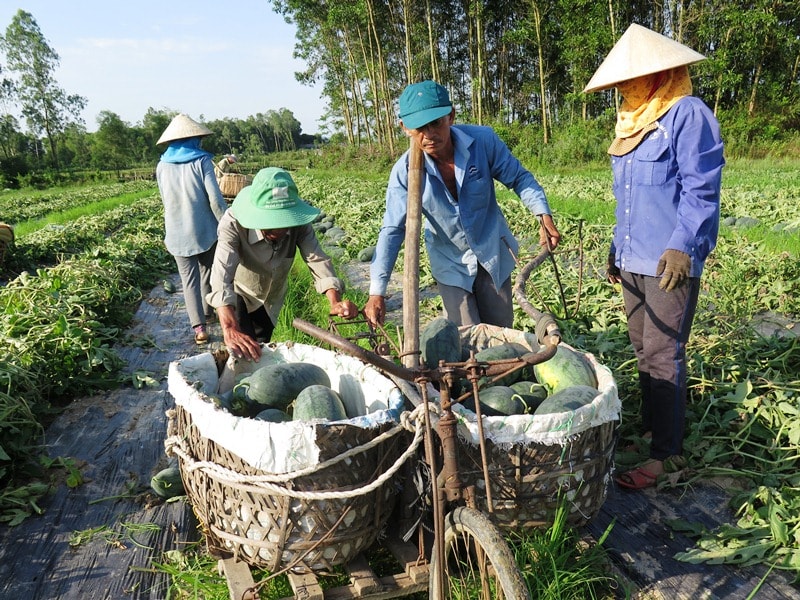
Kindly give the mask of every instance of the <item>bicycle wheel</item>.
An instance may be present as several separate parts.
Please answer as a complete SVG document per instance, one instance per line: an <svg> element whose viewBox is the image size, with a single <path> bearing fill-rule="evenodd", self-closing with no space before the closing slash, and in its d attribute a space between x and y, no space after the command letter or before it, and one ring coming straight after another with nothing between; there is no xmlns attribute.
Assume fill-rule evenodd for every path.
<svg viewBox="0 0 800 600"><path fill-rule="evenodd" d="M491 600L530 600L530 596L510 548L500 532L483 513L467 507L458 507L445 517L444 546L443 590L440 594L438 589L439 571L438 558L434 550L430 568L429 597L434 600L464 600L468 599Z"/></svg>

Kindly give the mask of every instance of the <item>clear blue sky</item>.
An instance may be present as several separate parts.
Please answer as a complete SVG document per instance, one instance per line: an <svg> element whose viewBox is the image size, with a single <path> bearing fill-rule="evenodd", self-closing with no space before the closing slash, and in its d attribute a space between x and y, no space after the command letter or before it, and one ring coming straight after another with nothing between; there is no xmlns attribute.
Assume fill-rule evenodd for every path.
<svg viewBox="0 0 800 600"><path fill-rule="evenodd" d="M89 131L96 131L98 114L105 110L115 113L131 126L140 123L148 107L184 112L196 119L241 118L282 108L290 109L306 134L317 133L326 102L320 97L320 87L305 86L296 81L293 73L304 70L305 64L293 58L295 28L272 10L269 0L234 0L227 2L207 0L0 0L0 30L3 34L18 10L22 9L33 16L48 44L60 56L60 65L54 74L58 84L68 94L77 94L89 99L83 117Z"/></svg>

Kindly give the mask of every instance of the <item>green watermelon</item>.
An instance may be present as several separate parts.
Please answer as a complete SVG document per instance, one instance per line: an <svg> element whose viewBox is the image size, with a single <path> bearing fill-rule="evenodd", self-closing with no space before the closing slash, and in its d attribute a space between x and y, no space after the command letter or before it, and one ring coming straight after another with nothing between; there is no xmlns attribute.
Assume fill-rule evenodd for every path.
<svg viewBox="0 0 800 600"><path fill-rule="evenodd" d="M511 388L507 386L494 385L483 389L479 391L479 397L481 404L481 411L484 416L506 416L525 413L525 405L522 401L521 397ZM474 398L471 396L463 402L463 406L475 413Z"/></svg>
<svg viewBox="0 0 800 600"><path fill-rule="evenodd" d="M525 413L533 413L546 398L548 394L547 389L540 383L524 380L513 383L510 387L520 396L521 400L526 406Z"/></svg>
<svg viewBox="0 0 800 600"><path fill-rule="evenodd" d="M534 365L534 373L537 381L546 387L551 395L563 389L578 385L582 385L597 388L597 380L593 369L589 361L584 354L569 348L563 345L559 345L554 356L548 360Z"/></svg>
<svg viewBox="0 0 800 600"><path fill-rule="evenodd" d="M539 405L534 414L539 415L559 413L577 410L583 406L590 404L599 393L596 387L583 385L575 385L563 389L549 396Z"/></svg>
<svg viewBox="0 0 800 600"><path fill-rule="evenodd" d="M304 421L316 419L323 419L331 421L345 420L347 417L344 405L338 392L324 385L311 385L301 391L294 402L292 420L297 421Z"/></svg>
<svg viewBox="0 0 800 600"><path fill-rule="evenodd" d="M451 363L460 361L462 355L460 334L456 324L444 317L436 317L425 326L420 335L420 349L422 361L428 368L432 369L437 367L440 361Z"/></svg>
<svg viewBox="0 0 800 600"><path fill-rule="evenodd" d="M295 362L289 363L274 363L260 368L241 380L234 388L234 398L243 398L252 403L256 403L264 407L277 408L284 411L304 388L316 384L330 387L331 383L328 375L325 370L313 363Z"/></svg>
<svg viewBox="0 0 800 600"><path fill-rule="evenodd" d="M290 421L292 418L288 413L282 410L274 408L267 408L255 415L254 419L277 423Z"/></svg>
<svg viewBox="0 0 800 600"><path fill-rule="evenodd" d="M513 342L509 342L488 347L479 351L475 355L475 359L480 362L488 362L493 361L506 360L520 357L530 352L528 348L521 344ZM494 385L501 385L508 386L521 379L526 378L532 375L529 366L526 366L496 381Z"/></svg>
<svg viewBox="0 0 800 600"><path fill-rule="evenodd" d="M179 467L169 467L155 474L151 479L151 489L160 497L165 499L185 495L185 489L181 477Z"/></svg>

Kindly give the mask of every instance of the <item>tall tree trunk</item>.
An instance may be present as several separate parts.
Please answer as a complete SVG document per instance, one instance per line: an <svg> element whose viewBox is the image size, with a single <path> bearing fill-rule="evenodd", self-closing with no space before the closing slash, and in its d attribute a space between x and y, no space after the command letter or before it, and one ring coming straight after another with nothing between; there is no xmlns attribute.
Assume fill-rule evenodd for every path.
<svg viewBox="0 0 800 600"><path fill-rule="evenodd" d="M760 60L756 67L753 79L752 86L748 103L748 116L752 117L755 111L756 105L756 101L757 91L761 74L762 69L763 61Z"/></svg>
<svg viewBox="0 0 800 600"><path fill-rule="evenodd" d="M483 25L482 2L479 0L475 2L475 19L476 41L477 70L476 85L476 97L477 103L475 107L475 113L474 117L479 125L483 123L483 99L485 86L484 77L484 34Z"/></svg>
<svg viewBox="0 0 800 600"><path fill-rule="evenodd" d="M547 106L546 83L542 33L541 28L542 24L541 13L537 4L534 0L531 4L533 12L534 24L537 46L539 82L541 101L541 112L543 135L543 144L549 144L549 126Z"/></svg>
<svg viewBox="0 0 800 600"><path fill-rule="evenodd" d="M721 69L717 79L713 111L716 116L718 112L723 90L723 77L724 73ZM730 38L734 29L728 28L726 31L724 38L724 42L719 50L726 50L729 46Z"/></svg>
<svg viewBox="0 0 800 600"><path fill-rule="evenodd" d="M412 83L414 80L411 43L411 24L412 20L410 17L410 0L403 0L402 5L403 23L405 34L405 51L406 79L407 83Z"/></svg>
<svg viewBox="0 0 800 600"><path fill-rule="evenodd" d="M433 22L431 10L430 0L426 0L426 18L428 29L428 39L430 55L430 71L432 80L439 82L440 78L438 67L438 49L436 43L436 39L433 34Z"/></svg>

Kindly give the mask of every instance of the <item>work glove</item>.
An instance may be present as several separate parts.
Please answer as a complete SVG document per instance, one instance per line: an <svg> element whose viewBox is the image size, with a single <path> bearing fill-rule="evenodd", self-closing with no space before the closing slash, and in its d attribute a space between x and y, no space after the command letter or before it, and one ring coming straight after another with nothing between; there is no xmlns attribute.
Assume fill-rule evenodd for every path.
<svg viewBox="0 0 800 600"><path fill-rule="evenodd" d="M662 255L657 266L656 276L662 276L659 288L668 292L673 290L689 277L691 266L691 257L687 254L678 250L672 249L666 249Z"/></svg>
<svg viewBox="0 0 800 600"><path fill-rule="evenodd" d="M616 266L615 261L615 256L613 253L609 253L607 260L607 280L611 283L621 283L621 274L620 269Z"/></svg>

